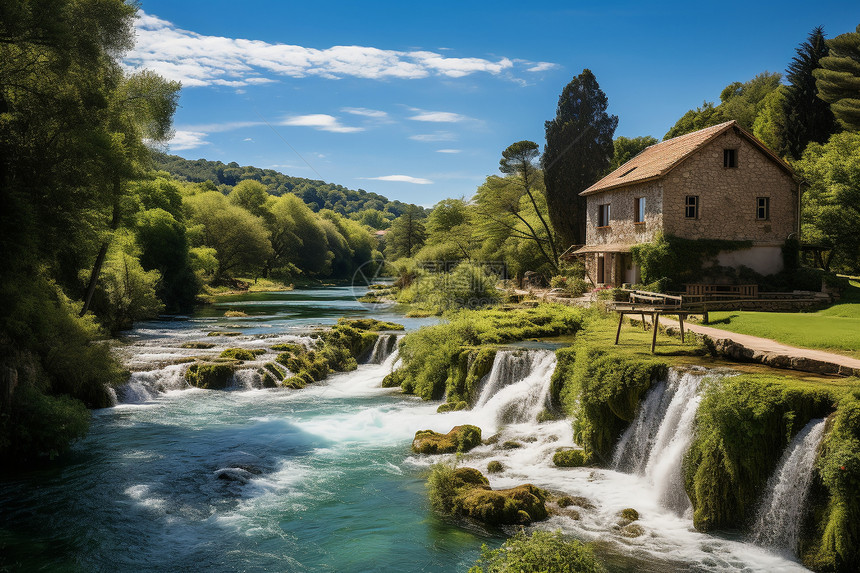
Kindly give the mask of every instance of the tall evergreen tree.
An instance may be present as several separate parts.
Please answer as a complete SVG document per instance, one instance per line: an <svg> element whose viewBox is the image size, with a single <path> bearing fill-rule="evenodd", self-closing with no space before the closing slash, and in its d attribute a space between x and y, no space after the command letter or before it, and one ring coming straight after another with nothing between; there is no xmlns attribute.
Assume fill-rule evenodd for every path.
<svg viewBox="0 0 860 573"><path fill-rule="evenodd" d="M820 68L814 71L817 86L820 98L831 104L830 108L838 121L846 128L855 131L860 130L860 25L858 25L855 32L843 34L826 41L830 51L828 55L820 59Z"/></svg>
<svg viewBox="0 0 860 573"><path fill-rule="evenodd" d="M824 143L834 133L838 131L838 125L829 105L818 96L818 90L813 72L818 67L821 59L828 56L829 51L822 28L817 26L810 33L808 39L797 48L797 55L793 58L786 71L788 82L784 102L785 120L781 137L783 141L784 149L776 151L787 153L798 160L810 142Z"/></svg>
<svg viewBox="0 0 860 573"><path fill-rule="evenodd" d="M578 194L597 180L606 169L614 154L613 135L618 123L618 117L607 113L608 101L591 70L585 69L564 88L559 99L556 118L545 123L547 141L542 160L550 220L564 245L581 244L585 243L586 200Z"/></svg>

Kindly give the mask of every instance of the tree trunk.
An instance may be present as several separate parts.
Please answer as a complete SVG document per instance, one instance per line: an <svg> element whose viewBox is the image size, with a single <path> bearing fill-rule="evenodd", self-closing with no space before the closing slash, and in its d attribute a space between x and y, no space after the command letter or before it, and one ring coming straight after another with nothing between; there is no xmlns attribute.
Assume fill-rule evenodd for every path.
<svg viewBox="0 0 860 573"><path fill-rule="evenodd" d="M84 303L79 316L83 317L88 312L97 283L110 243L110 236L101 246L99 251L91 273L88 285L84 298ZM120 182L117 177L114 181L113 204L112 218L110 228L112 232L118 228L119 224L119 196Z"/></svg>

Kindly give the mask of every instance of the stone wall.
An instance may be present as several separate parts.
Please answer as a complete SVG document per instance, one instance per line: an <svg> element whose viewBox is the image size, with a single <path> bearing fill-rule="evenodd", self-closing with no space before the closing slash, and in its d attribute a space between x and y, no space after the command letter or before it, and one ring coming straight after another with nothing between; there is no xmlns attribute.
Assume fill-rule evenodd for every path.
<svg viewBox="0 0 860 573"><path fill-rule="evenodd" d="M587 196L586 245L605 244L636 244L653 240L656 233L662 229L663 221L663 191L661 182L646 182ZM597 227L599 206L606 203L611 204L609 226ZM645 223L634 223L635 215L635 200L638 196L645 198Z"/></svg>
<svg viewBox="0 0 860 573"><path fill-rule="evenodd" d="M726 132L674 168L663 180L663 227L666 233L689 239L709 239L750 240L759 245L781 245L789 235L797 231L797 186L789 174L770 158L733 129ZM685 199L687 195L699 195L699 219L685 219ZM766 220L756 220L757 197L770 197L770 217ZM723 149L737 149L737 168L728 168L723 166Z"/></svg>

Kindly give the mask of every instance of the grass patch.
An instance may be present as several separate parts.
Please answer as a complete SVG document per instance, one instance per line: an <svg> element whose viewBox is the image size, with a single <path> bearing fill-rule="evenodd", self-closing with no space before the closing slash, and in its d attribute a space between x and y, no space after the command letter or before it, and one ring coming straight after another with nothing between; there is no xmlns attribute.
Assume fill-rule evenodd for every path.
<svg viewBox="0 0 860 573"><path fill-rule="evenodd" d="M524 572L551 571L557 573L601 573L606 571L594 556L590 547L577 540L565 540L560 531L552 532L537 530L528 535L521 530L503 544L501 548L493 550L484 545L480 557L474 566L469 569L469 573Z"/></svg>
<svg viewBox="0 0 860 573"><path fill-rule="evenodd" d="M756 312L710 312L711 326L733 332L771 339L789 345L830 351L860 359L860 287L860 282L852 280L848 288L839 302L827 308L816 312L786 313Z"/></svg>

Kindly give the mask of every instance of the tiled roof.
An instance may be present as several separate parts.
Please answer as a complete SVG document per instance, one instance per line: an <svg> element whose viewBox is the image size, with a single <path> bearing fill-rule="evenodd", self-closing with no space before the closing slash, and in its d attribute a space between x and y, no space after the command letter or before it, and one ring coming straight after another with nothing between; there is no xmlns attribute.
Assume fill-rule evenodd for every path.
<svg viewBox="0 0 860 573"><path fill-rule="evenodd" d="M667 140L650 146L636 156L583 191L579 195L587 195L635 183L661 178L686 158L709 143L713 139L733 126L784 168L790 170L788 166L753 136L738 126L736 120L727 122Z"/></svg>

